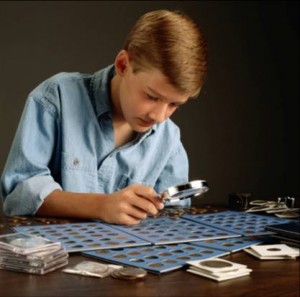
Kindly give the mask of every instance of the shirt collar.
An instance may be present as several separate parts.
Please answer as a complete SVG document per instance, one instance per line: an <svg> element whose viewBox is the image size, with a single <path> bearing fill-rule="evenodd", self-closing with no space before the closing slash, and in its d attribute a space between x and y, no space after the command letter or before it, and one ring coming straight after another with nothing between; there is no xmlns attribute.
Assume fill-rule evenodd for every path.
<svg viewBox="0 0 300 297"><path fill-rule="evenodd" d="M114 69L114 65L110 65L110 66L100 70L97 72L92 76L91 85L90 85L93 96L93 102L97 118L98 117L99 117L105 113L107 112L111 112L112 110L110 92L110 82L115 73Z"/></svg>

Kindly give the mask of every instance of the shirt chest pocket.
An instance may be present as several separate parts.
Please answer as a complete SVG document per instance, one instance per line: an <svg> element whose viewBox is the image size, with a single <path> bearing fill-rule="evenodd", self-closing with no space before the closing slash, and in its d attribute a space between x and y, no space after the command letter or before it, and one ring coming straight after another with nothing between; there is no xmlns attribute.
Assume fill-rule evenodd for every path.
<svg viewBox="0 0 300 297"><path fill-rule="evenodd" d="M77 171L88 172L92 172L97 170L97 162L96 158L92 157L86 157L81 155L77 155L63 152L62 155L62 167L66 170Z"/></svg>
<svg viewBox="0 0 300 297"><path fill-rule="evenodd" d="M65 190L75 191L82 192L92 192L96 191L97 187L97 162L96 158L62 152L62 165L61 167L62 169L61 175L62 177L62 185Z"/></svg>

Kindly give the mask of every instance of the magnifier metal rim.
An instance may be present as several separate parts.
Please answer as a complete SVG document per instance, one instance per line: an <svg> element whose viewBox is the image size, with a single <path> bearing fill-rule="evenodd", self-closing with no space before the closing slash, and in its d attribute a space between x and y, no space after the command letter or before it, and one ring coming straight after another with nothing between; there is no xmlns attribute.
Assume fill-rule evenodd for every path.
<svg viewBox="0 0 300 297"><path fill-rule="evenodd" d="M167 199L171 199L172 201L172 198L177 199L183 199L191 197L200 195L208 190L208 185L206 181L204 180L196 180L189 182L185 183L172 187L168 188L167 190L162 193L162 197ZM182 194L178 196L175 196L179 194Z"/></svg>

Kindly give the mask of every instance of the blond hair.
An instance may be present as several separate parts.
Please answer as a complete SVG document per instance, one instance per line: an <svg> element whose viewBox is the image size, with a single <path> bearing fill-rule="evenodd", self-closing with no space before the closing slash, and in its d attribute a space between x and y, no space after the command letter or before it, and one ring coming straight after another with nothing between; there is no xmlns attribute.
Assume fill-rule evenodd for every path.
<svg viewBox="0 0 300 297"><path fill-rule="evenodd" d="M150 69L156 69L162 72L167 78L170 83L181 92L191 94L191 97L197 97L205 79L207 71L207 49L206 40L202 31L196 23L190 18L179 11L158 10L147 13L140 17L129 33L124 44L124 48L129 54L130 59L133 65L134 72Z"/></svg>

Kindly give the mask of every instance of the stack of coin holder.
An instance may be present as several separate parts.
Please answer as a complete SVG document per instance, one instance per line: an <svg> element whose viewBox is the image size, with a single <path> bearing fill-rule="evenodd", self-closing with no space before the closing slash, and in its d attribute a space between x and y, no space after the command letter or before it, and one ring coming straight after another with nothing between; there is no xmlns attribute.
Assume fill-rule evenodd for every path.
<svg viewBox="0 0 300 297"><path fill-rule="evenodd" d="M252 270L245 265L225 260L223 259L216 258L212 259L197 261L199 260L193 261L188 261L187 264L189 264L189 269L186 270L188 272L208 278L217 281L223 281L241 277L249 275Z"/></svg>
<svg viewBox="0 0 300 297"><path fill-rule="evenodd" d="M275 260L290 259L294 259L299 256L299 248L294 248L289 246L285 244L273 244L269 245L264 245L252 246L248 248L245 249L245 251L253 256L262 260Z"/></svg>
<svg viewBox="0 0 300 297"><path fill-rule="evenodd" d="M60 268L68 264L68 253L62 246L60 242L56 242L40 237L23 233L11 233L11 234L0 235L0 269L3 269L29 273L42 275Z"/></svg>

